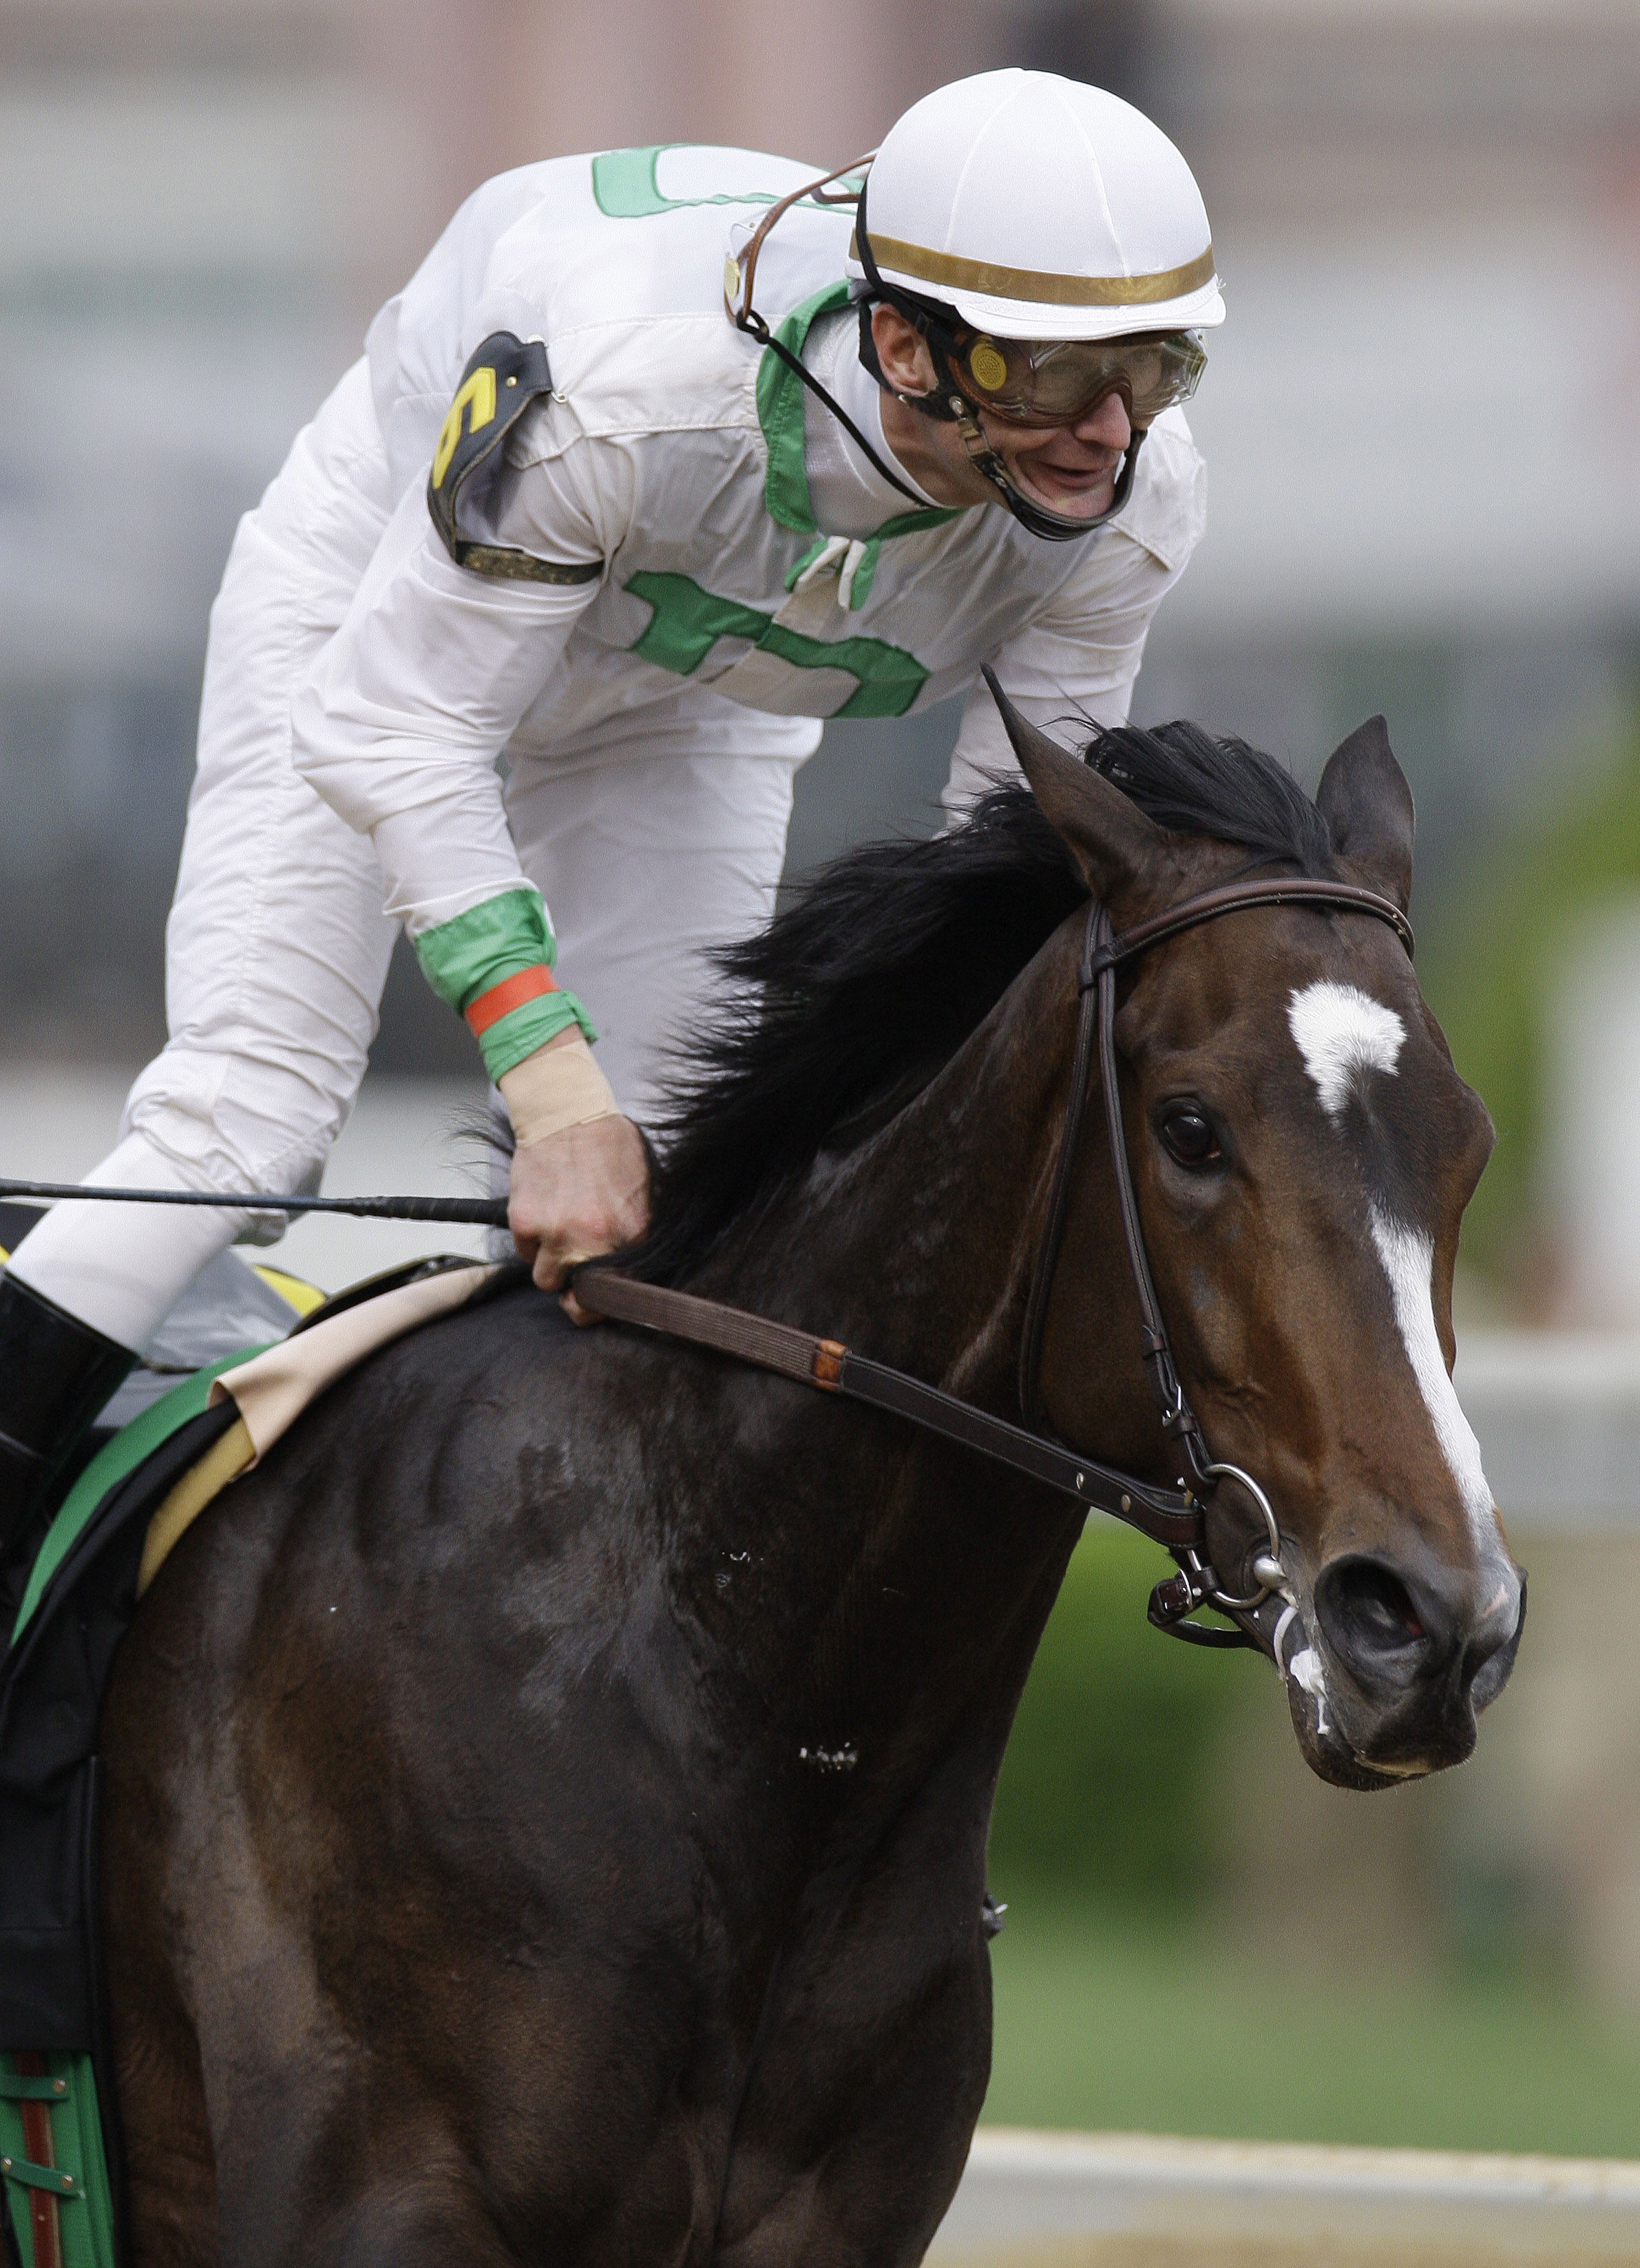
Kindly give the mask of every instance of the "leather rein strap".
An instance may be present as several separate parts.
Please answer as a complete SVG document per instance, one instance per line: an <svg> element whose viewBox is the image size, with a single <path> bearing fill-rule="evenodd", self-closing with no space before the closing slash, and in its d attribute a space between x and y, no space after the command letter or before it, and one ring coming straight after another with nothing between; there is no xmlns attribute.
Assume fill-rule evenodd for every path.
<svg viewBox="0 0 1640 2268"><path fill-rule="evenodd" d="M1210 1489L1225 1469L1213 1465L1181 1388L1151 1276L1126 1150L1114 1046L1115 973L1120 965L1183 930L1244 909L1286 905L1370 915L1393 927L1411 954L1414 932L1394 902L1364 888L1325 880L1289 878L1225 885L1188 900L1114 936L1103 904L1092 904L1078 976L1078 1021L1068 1105L1020 1346L1020 1403L1027 1420L1035 1418L1041 1338L1063 1235L1096 1045L1126 1248L1142 1316L1144 1359L1166 1432L1184 1446L1196 1487L1160 1488L1080 1455L1045 1432L1015 1425L907 1373L854 1352L842 1343L692 1294L635 1279L603 1263L583 1263L573 1277L576 1300L587 1311L717 1351L734 1359L894 1414L1136 1528L1180 1559L1186 1608L1209 1598L1228 1609L1256 1609L1271 1587L1245 1602L1225 1601L1205 1562L1205 1522L1196 1488Z"/></svg>
<svg viewBox="0 0 1640 2268"><path fill-rule="evenodd" d="M733 1359L897 1415L1094 1507L1131 1522L1170 1548L1188 1549L1201 1543L1201 1513L1188 1495L1152 1487L1084 1457L1044 1436L1026 1431L898 1370L853 1352L841 1343L685 1292L643 1282L601 1267L583 1266L573 1279L576 1300L591 1312L715 1350Z"/></svg>

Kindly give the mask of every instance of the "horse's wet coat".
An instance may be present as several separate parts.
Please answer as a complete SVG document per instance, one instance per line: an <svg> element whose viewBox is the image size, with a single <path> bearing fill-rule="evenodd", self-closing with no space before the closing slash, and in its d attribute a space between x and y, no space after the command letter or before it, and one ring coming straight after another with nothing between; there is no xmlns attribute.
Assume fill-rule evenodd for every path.
<svg viewBox="0 0 1640 2268"><path fill-rule="evenodd" d="M1009 1724L1082 1516L957 1448L695 1350L567 1326L526 1284L371 1359L187 1535L143 1602L107 1704L106 1918L140 2268L349 2267L768 2268L917 2262L957 2182L989 2073L986 1826ZM1256 860L1342 870L1406 899L1411 825L1386 746L1335 757L1318 807L1253 757L1186 736L1113 735L1097 752L1129 792L1063 758L943 843L856 854L736 964L764 1002L724 1040L664 1163L643 1271L813 1330L1012 1417L1024 1307L1064 1115L1089 887L1127 922ZM1408 1036L1393 1081L1358 1074L1401 1114L1384 1197L1431 1236L1432 1327L1443 1344L1457 1222L1490 1137L1422 1010L1401 946L1379 924L1283 909L1171 939L1128 983L1117 1021L1129 1155L1158 1290L1209 1443L1269 1485L1295 1588L1289 1693L1304 1752L1327 1776L1359 1786L1467 1754L1482 1677L1501 1686L1510 1654L1469 1513L1432 1432L1340 1141L1280 1011L1318 981L1395 1000ZM1175 1476L1147 1387L1109 1166L1092 1142L1079 1155L1043 1341L1042 1400L1056 1431L1144 1478ZM1164 1145L1169 1102L1203 1091L1224 1148L1198 1170ZM1259 1538L1226 1499L1213 1557L1230 1580Z"/></svg>

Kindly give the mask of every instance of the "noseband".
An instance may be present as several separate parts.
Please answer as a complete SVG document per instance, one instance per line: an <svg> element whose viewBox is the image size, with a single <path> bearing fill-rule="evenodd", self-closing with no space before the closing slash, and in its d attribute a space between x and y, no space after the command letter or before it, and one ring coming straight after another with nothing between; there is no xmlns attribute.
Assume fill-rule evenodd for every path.
<svg viewBox="0 0 1640 2268"><path fill-rule="evenodd" d="M1208 1646L1254 1646L1281 1663L1279 1640L1294 1608L1276 1515L1263 1487L1241 1468L1213 1460L1183 1389L1151 1271L1127 1151L1114 1043L1116 970L1170 937L1229 914L1260 907L1286 906L1367 915L1393 927L1411 956L1415 937L1407 917L1391 900L1362 887L1293 877L1227 884L1193 896L1114 935L1103 903L1092 905L1078 973L1078 1020L1067 1111L1055 1162L1046 1226L1029 1292L1019 1368L1022 1428L828 1339L697 1296L634 1279L602 1263L585 1263L572 1278L576 1300L587 1311L714 1349L732 1358L892 1412L1130 1524L1171 1551L1180 1572L1152 1591L1148 1617L1158 1630ZM1164 1428L1189 1468L1171 1491L1083 1457L1059 1441L1039 1422L1038 1374L1042 1336L1065 1225L1096 1046L1125 1246L1142 1321L1141 1354ZM1243 1595L1226 1591L1208 1558L1203 1498L1228 1479L1252 1497L1266 1532L1249 1565L1254 1587ZM1198 1624L1186 1618L1203 1605L1230 1616L1233 1627Z"/></svg>

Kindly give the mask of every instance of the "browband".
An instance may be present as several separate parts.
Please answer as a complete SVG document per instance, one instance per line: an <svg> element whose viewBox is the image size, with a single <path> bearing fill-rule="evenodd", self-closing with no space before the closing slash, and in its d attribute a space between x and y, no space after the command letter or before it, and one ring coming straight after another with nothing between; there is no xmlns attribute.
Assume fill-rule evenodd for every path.
<svg viewBox="0 0 1640 2268"><path fill-rule="evenodd" d="M1410 958L1415 954L1416 939L1408 918L1392 900L1365 887L1320 879L1279 878L1266 880L1227 883L1149 917L1089 951L1083 962L1079 985L1085 990L1104 969L1115 967L1168 937L1248 906L1292 903L1370 914L1394 930Z"/></svg>

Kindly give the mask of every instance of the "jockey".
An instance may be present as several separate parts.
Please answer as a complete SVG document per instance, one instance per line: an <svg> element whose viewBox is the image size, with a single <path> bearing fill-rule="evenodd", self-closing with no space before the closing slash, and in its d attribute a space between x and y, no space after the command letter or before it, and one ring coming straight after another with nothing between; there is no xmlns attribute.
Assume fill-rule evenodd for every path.
<svg viewBox="0 0 1640 2268"><path fill-rule="evenodd" d="M894 718L969 688L989 659L1027 718L1124 721L1151 617L1202 534L1204 475L1182 414L1223 308L1204 206L1185 159L1151 122L1110 94L1048 74L1004 70L948 85L919 101L848 179L742 150L666 147L560 158L497 177L468 199L239 526L211 620L195 778L167 942L168 1045L132 1088L115 1149L87 1178L98 1185L313 1192L361 1083L394 935L405 927L430 983L471 1028L513 1124L510 1222L542 1286L641 1232L648 1211L643 1123L657 1113L666 1041L710 1009L710 951L768 917L782 865L794 772L817 747L823 718ZM65 1203L33 1229L0 1285L0 1566L26 1562L76 1443L199 1270L231 1241L271 1241L280 1214ZM983 695L966 706L945 799L952 814L1011 758Z"/></svg>

